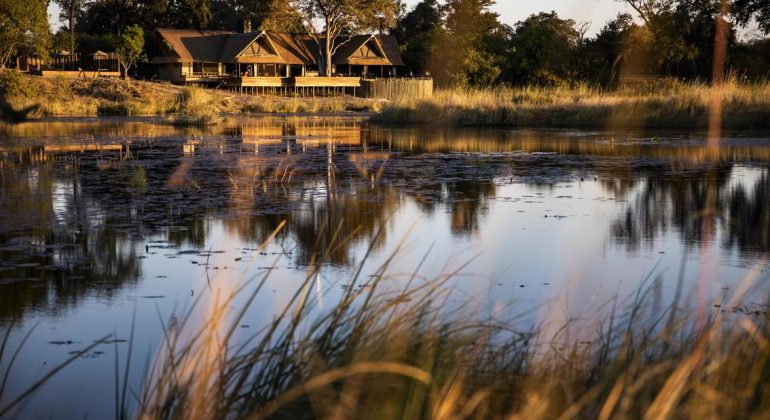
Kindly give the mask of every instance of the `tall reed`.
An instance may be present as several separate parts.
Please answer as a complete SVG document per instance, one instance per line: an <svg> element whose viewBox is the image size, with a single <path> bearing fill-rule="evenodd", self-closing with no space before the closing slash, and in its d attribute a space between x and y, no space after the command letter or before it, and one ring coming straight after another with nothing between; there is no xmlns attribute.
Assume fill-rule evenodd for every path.
<svg viewBox="0 0 770 420"><path fill-rule="evenodd" d="M248 337L237 337L249 306L264 292L271 274L238 283L226 289L213 288L204 300L200 294L191 310L164 324L163 342L140 390L129 390L139 401L127 407L125 397L116 397L118 417L157 418L367 418L396 419L525 418L529 419L578 418L762 418L770 415L770 334L767 305L749 306L744 303L748 289L764 280L763 267L757 267L736 289L732 298L724 302L703 322L691 318L685 310L689 304L679 297L663 312L650 303L658 279L651 274L636 293L612 300L605 318L596 323L588 341L577 320L566 321L558 330L539 325L522 329L515 315L480 316L471 306L451 304L452 290L447 284L464 268L430 279L420 277L420 265L396 286L392 273L402 246L369 277L363 277L363 264L354 270L339 300L330 308L321 311L312 296L323 266L336 247L350 241L334 228L332 245L315 253L304 281L276 317ZM120 385L116 368L116 395L126 395L126 382ZM0 408L0 413L9 413L21 397L10 407ZM245 298L245 305L234 307L236 298ZM282 230L282 223L265 244ZM1 358L7 345L0 346Z"/></svg>
<svg viewBox="0 0 770 420"><path fill-rule="evenodd" d="M427 124L527 126L532 127L584 127L613 129L636 128L708 128L708 112L713 99L712 86L695 82L689 83L673 80L661 80L653 83L618 89L606 90L582 84L547 87L530 86L524 87L504 87L476 90L471 89L439 90L430 98L396 101L385 105L380 113L373 118L381 122ZM743 84L731 77L718 91L724 105L724 127L737 129L766 128L770 126L770 83Z"/></svg>

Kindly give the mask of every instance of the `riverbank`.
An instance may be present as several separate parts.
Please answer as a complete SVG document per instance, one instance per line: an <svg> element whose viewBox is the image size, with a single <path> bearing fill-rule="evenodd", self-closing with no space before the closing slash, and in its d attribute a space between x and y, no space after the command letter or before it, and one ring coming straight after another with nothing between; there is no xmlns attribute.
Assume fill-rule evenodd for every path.
<svg viewBox="0 0 770 420"><path fill-rule="evenodd" d="M32 117L152 116L168 116L171 122L200 122L201 118L208 120L222 114L302 114L359 112L377 112L383 101L350 97L322 97L310 98L243 95L222 90L190 88L159 82L129 81L106 79L82 79L48 78L26 75L10 71L2 71L0 75L0 86L6 90L9 102L15 107L21 108L33 105L40 105Z"/></svg>
<svg viewBox="0 0 770 420"><path fill-rule="evenodd" d="M660 129L708 129L712 107L721 106L718 115L723 129L758 129L770 127L770 84L741 84L731 81L716 91L706 84L693 84L666 80L640 87L605 91L584 86L545 88L541 87L501 88L482 90L449 90L437 91L432 98L386 104L373 120L386 123L483 126L508 126L545 128Z"/></svg>
<svg viewBox="0 0 770 420"><path fill-rule="evenodd" d="M530 127L536 128L647 129L705 129L709 127L712 108L719 107L716 113L722 128L734 130L770 128L770 84L741 84L732 80L716 91L706 84L688 83L666 80L633 88L602 90L588 86L501 88L478 90L438 90L431 98L395 101L357 98L349 96L323 97L289 97L244 95L222 90L191 88L156 82L91 79L44 78L5 71L0 74L0 86L6 90L10 103L17 108L40 105L32 117L152 116L165 116L171 124L190 125L209 125L224 114L239 115L262 114L370 114L373 121L391 124Z"/></svg>

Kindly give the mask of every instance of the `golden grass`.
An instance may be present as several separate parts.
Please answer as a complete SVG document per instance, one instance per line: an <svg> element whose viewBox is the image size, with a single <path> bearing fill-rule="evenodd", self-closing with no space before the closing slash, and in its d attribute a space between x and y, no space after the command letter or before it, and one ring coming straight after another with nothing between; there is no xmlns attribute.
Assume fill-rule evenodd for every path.
<svg viewBox="0 0 770 420"><path fill-rule="evenodd" d="M568 321L553 334L541 326L517 331L513 320L481 315L462 305L448 311L451 293L446 284L457 272L426 280L414 273L403 288L393 288L391 272L397 263L398 251L365 280L357 269L339 300L330 308L320 311L312 298L322 264L347 238L339 238L325 251L316 253L303 283L275 318L251 335L237 338L248 306L265 291L270 272L248 282L234 278L215 282L212 290L198 295L191 311L174 317L177 321L166 323L162 346L148 372L143 390L131 390L137 400L127 399L127 388L116 368L116 416L122 418L248 418L507 419L638 418L764 418L770 415L770 330L767 309L750 310L743 304L747 290L762 280L762 267L757 267L707 319L700 321L689 316L687 301L675 301L663 312L651 301L655 284L647 282L633 296L620 296L607 307L615 308L597 325L588 341L575 323ZM0 407L0 416L12 413L13 406ZM238 296L247 298L245 306L233 305ZM125 376L132 365L130 346ZM265 244L281 232L282 222ZM11 404L21 404L25 399L20 397ZM0 358L7 344L2 341Z"/></svg>
<svg viewBox="0 0 770 420"><path fill-rule="evenodd" d="M384 106L381 113L373 118L378 121L398 123L551 127L632 128L707 128L714 91L710 85L695 83L685 83L672 80L663 80L652 84L615 90L603 90L584 85L549 87L532 86L519 88L504 87L480 90L438 90L432 98L393 102ZM732 79L717 90L716 95L722 99L724 128L770 128L770 83L758 84L741 84Z"/></svg>
<svg viewBox="0 0 770 420"><path fill-rule="evenodd" d="M331 114L347 112L378 112L382 101L345 96L303 98L299 97L260 96L243 95L221 90L184 87L152 82L96 79L43 78L6 70L0 72L0 84L7 89L10 102L16 107L25 107L37 104L41 106L33 117L54 116L98 116L102 115L129 116L166 116L168 121L183 124L207 124L217 119L220 114Z"/></svg>
<svg viewBox="0 0 770 420"><path fill-rule="evenodd" d="M578 341L569 322L556 334L547 338L542 329L517 331L505 320L479 317L471 311L458 308L449 313L444 311L450 294L444 286L453 273L397 291L383 291L391 261L381 267L366 288L356 288L360 279L353 278L348 292L333 309L311 317L313 306L308 296L318 273L311 267L305 282L277 319L248 340L250 344L239 350L228 342L244 314L228 308L241 289L231 288L229 294L216 293L215 305L207 307L207 323L183 334L178 330L168 336L169 350L157 359L138 410L140 417L253 418L322 418L435 419L674 418L697 415L708 418L763 416L770 414L770 335L766 314L745 314L727 324L718 309L706 324L696 327L695 321L675 308L683 302L675 302L667 313L655 313L647 301L648 290L642 289L625 304L616 301L617 310L600 325L592 342ZM738 292L725 308L741 308L742 295ZM255 295L260 293L266 277L260 280ZM757 281L759 269L747 282Z"/></svg>
<svg viewBox="0 0 770 420"><path fill-rule="evenodd" d="M217 123L222 112L222 107L216 102L216 98L211 93L200 88L192 87L187 87L177 95L173 111L168 117L168 121L174 125L179 125L190 126L188 125L201 126L212 125Z"/></svg>

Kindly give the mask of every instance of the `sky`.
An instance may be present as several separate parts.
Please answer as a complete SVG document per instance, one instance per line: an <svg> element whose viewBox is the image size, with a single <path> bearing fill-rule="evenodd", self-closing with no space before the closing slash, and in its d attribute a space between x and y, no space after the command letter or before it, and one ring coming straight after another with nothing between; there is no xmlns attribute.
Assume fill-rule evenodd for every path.
<svg viewBox="0 0 770 420"><path fill-rule="evenodd" d="M529 16L541 12L555 11L560 17L572 19L578 22L592 22L591 28L588 33L592 35L598 32L606 22L614 18L619 13L628 12L633 14L631 9L626 6L624 2L613 0L497 0L492 10L500 14L500 22L511 25L525 19ZM411 7L417 4L420 0L406 0L407 5Z"/></svg>
<svg viewBox="0 0 770 420"><path fill-rule="evenodd" d="M599 32L605 23L622 13L626 12L636 16L635 12L622 1L614 0L496 0L496 4L492 7L492 11L499 13L501 22L512 25L527 18L528 16L542 12L556 11L560 17L572 19L577 22L591 22L591 26L587 34L591 36ZM62 25L59 21L59 9L52 1L48 11L50 24L55 30ZM738 31L742 38L747 38L755 28ZM417 4L421 0L404 0L410 8Z"/></svg>
<svg viewBox="0 0 770 420"><path fill-rule="evenodd" d="M589 34L596 34L605 23L613 18L620 12L628 11L623 2L611 0L498 0L492 10L500 14L500 18L503 23L512 25L519 21L523 20L530 15L545 11L556 11L562 18L571 18L577 22L590 21L592 25ZM58 28L61 24L58 19L59 15L58 7L52 1L49 10L49 20L53 28ZM420 0L406 0L407 4L412 8Z"/></svg>

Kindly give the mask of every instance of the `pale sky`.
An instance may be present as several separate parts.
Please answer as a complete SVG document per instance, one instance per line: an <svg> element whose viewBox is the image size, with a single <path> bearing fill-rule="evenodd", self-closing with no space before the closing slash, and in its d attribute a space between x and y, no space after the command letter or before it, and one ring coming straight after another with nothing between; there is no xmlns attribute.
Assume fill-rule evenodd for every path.
<svg viewBox="0 0 770 420"><path fill-rule="evenodd" d="M627 12L636 18L636 13L622 1L612 0L497 0L492 10L500 14L501 23L512 25L527 18L528 16L542 12L556 11L560 17L572 19L578 22L591 22L591 27L587 35L595 35L604 25L608 21L612 19L620 13ZM59 14L58 6L52 1L48 11L50 24L55 32L62 25L58 18ZM752 32L756 30L754 26L739 31L741 38L756 37ZM404 0L410 8L417 4L421 0Z"/></svg>
<svg viewBox="0 0 770 420"><path fill-rule="evenodd" d="M598 32L605 23L615 17L618 13L627 11L625 4L614 0L498 0L493 10L500 14L502 23L512 25L519 21L526 19L529 15L554 10L563 18L569 18L578 22L585 21L592 21L591 34ZM55 32L61 24L58 19L59 9L52 1L49 10L49 20ZM405 0L409 7L413 7L420 0Z"/></svg>
<svg viewBox="0 0 770 420"><path fill-rule="evenodd" d="M599 31L607 21L611 20L619 13L628 12L634 15L633 11L622 2L614 0L497 0L492 10L500 14L500 21L505 24L512 25L527 18L528 16L542 12L556 11L560 17L572 19L577 22L590 21L592 25L589 34L593 35ZM405 2L411 7L417 4L420 0L406 0Z"/></svg>

